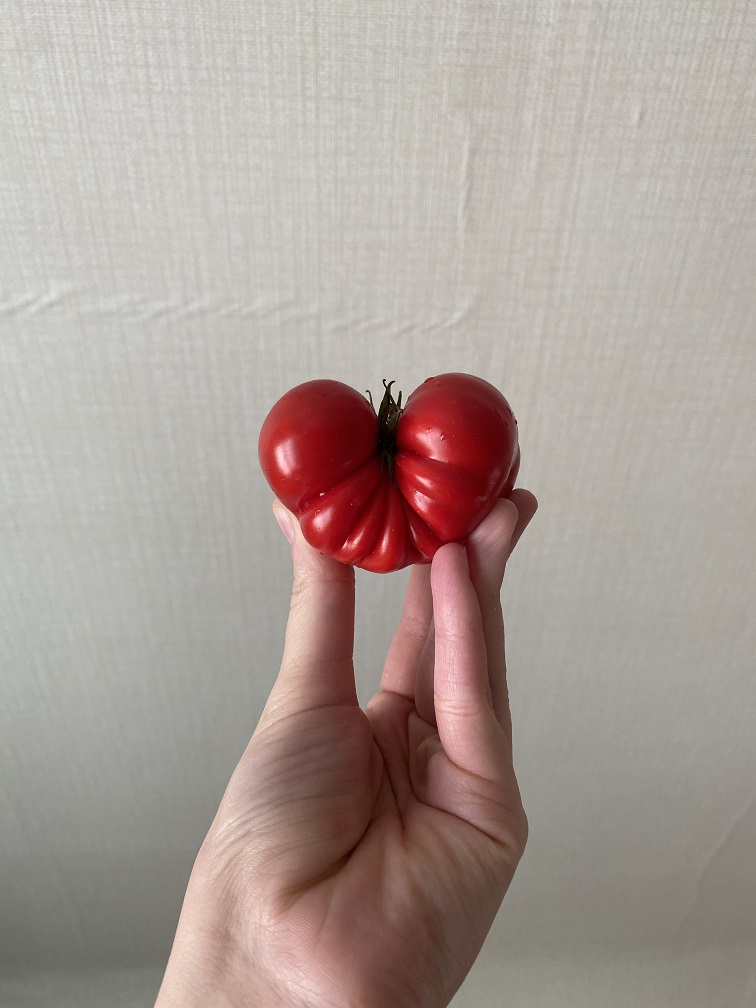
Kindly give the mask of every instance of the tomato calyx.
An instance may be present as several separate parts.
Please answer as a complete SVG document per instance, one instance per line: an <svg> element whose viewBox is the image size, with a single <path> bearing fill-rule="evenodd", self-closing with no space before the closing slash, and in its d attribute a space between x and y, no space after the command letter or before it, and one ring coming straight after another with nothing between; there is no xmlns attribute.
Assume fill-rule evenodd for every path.
<svg viewBox="0 0 756 1008"><path fill-rule="evenodd" d="M378 451L381 457L381 472L387 470L392 483L396 486L394 463L396 448L396 426L403 411L401 406L402 396L401 391L395 400L390 390L395 381L388 382L383 378L384 393L377 414L379 428L378 443ZM367 394L371 405L375 409L372 395L368 389Z"/></svg>

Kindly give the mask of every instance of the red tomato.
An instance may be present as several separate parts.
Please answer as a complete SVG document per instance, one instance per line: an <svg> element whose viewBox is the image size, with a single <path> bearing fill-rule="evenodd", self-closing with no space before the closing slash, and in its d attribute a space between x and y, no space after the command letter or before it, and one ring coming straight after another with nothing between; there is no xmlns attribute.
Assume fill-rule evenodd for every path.
<svg viewBox="0 0 756 1008"><path fill-rule="evenodd" d="M313 380L290 390L273 406L260 431L259 456L262 469L274 493L298 518L306 540L318 550L342 562L376 572L390 572L415 563L428 563L442 543L463 541L492 508L497 498L508 496L514 485L520 462L516 420L504 396L488 382L470 375L451 373L427 379L401 407L401 394L395 402L388 383L378 414L366 397L346 385L332 380Z"/></svg>

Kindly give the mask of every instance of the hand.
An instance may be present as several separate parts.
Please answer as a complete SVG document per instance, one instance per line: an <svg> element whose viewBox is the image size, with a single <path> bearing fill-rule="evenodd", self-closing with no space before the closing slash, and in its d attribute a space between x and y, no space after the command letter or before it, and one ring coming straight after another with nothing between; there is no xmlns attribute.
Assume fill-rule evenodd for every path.
<svg viewBox="0 0 756 1008"><path fill-rule="evenodd" d="M354 570L316 553L304 540L295 519L276 502L277 518L292 540L294 586L281 670L255 732L234 773L192 873L158 1005L299 1006L381 1008L446 1007L471 968L508 887L527 840L527 825L513 768L500 593L507 557L538 506L532 494L518 489L497 505L463 546L450 544L440 548L431 565L412 568L400 624L389 651L379 690L363 711L358 704L353 671Z"/></svg>

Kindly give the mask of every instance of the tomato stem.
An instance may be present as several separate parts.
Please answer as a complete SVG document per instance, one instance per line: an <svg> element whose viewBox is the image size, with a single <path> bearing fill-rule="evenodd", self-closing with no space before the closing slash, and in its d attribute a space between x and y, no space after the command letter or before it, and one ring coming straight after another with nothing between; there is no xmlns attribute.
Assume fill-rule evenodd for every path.
<svg viewBox="0 0 756 1008"><path fill-rule="evenodd" d="M401 391L395 400L390 390L395 381L388 382L383 378L384 392L377 415L379 427L378 450L381 456L381 471L387 468L391 480L396 486L394 460L396 449L396 426L403 411L401 406L402 396ZM371 404L375 410L372 396L368 390L367 394Z"/></svg>

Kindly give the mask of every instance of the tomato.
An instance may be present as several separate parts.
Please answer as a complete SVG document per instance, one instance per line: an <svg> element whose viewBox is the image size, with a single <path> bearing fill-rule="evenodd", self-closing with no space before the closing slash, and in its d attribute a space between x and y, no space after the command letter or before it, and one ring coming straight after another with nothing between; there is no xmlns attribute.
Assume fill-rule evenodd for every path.
<svg viewBox="0 0 756 1008"><path fill-rule="evenodd" d="M298 518L305 538L314 548L342 562L376 572L390 572L415 563L428 563L442 543L463 541L491 509L497 499L511 493L520 463L516 420L507 401L496 388L479 377L454 372L429 378L410 395L403 409L387 383L378 414L366 397L343 383L331 380L311 380L289 391L273 407L261 427L258 456L265 476L274 493Z"/></svg>

